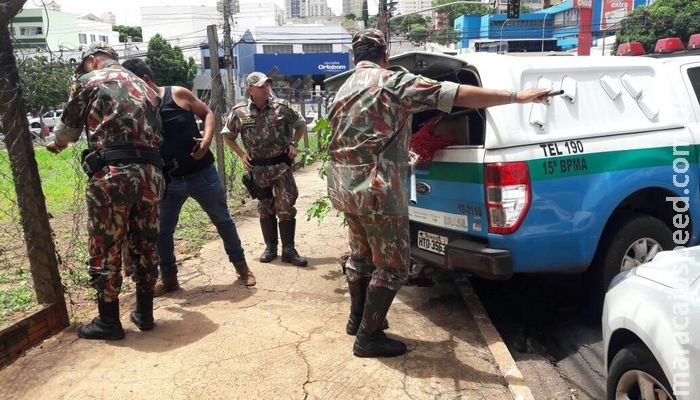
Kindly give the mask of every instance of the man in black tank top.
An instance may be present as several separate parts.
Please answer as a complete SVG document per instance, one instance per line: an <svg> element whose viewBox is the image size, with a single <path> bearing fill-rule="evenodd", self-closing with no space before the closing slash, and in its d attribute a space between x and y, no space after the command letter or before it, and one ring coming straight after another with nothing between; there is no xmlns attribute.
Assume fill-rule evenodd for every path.
<svg viewBox="0 0 700 400"><path fill-rule="evenodd" d="M164 141L160 151L162 158L169 168L166 194L160 205L160 230L158 240L161 279L156 286L156 296L178 289L177 266L174 250L174 233L183 204L190 197L197 201L215 226L224 244L224 248L237 273L239 280L246 286L254 286L256 282L255 276L249 269L235 224L228 210L225 188L219 179L210 147L215 127L215 117L212 111L188 89L177 86L158 87L152 79L153 73L146 63L139 59L129 59L122 65L142 79L162 97L163 101L160 111L164 134ZM204 123L204 137L200 134L195 118L196 114Z"/></svg>

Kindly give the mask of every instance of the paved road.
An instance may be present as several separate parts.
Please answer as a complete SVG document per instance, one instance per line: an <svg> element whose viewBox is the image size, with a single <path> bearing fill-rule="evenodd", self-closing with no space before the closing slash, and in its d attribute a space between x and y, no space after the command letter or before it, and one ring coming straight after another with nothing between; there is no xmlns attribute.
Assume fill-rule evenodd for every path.
<svg viewBox="0 0 700 400"><path fill-rule="evenodd" d="M605 398L605 387L600 322L588 316L582 303L580 280L575 277L563 277L521 276L505 282L484 281L476 279L472 280L479 297L509 349L533 394L536 399L573 400L591 399L596 400Z"/></svg>

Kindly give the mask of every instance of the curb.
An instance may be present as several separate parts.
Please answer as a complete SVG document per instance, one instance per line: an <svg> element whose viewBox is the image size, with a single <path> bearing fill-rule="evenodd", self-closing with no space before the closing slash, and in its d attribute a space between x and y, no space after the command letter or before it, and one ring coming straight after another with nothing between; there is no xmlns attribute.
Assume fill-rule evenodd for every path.
<svg viewBox="0 0 700 400"><path fill-rule="evenodd" d="M497 330L493 325L486 311L475 292L468 278L461 279L457 278L458 287L464 301L472 315L479 330L496 362L498 368L505 380L512 395L514 400L535 400L529 388L525 383L524 378Z"/></svg>

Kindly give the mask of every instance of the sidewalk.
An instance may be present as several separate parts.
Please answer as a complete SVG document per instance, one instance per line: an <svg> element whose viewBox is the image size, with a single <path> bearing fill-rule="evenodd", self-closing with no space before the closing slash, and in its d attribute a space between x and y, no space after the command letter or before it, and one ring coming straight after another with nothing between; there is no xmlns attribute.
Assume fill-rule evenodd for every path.
<svg viewBox="0 0 700 400"><path fill-rule="evenodd" d="M467 295L464 303L452 282L444 282L432 288L405 287L399 292L387 318L391 327L385 332L406 342L410 351L402 357L379 359L363 359L352 356L353 337L344 332L350 303L346 283L336 259L346 250L345 229L333 212L321 223L306 221L305 208L325 186L314 167L298 170L296 177L299 187L297 249L310 260L307 268L296 268L277 259L269 264L261 264L255 258L264 250L256 214L236 220L250 266L259 281L253 289L235 284L235 274L219 241L205 245L199 257L186 261L179 272L183 289L155 300L156 329L141 333L127 318L134 302L133 293L122 294L122 322L128 336L117 342L79 340L72 326L32 350L0 371L0 399L208 399L495 399L532 398L526 387L520 387L520 374L475 296Z"/></svg>

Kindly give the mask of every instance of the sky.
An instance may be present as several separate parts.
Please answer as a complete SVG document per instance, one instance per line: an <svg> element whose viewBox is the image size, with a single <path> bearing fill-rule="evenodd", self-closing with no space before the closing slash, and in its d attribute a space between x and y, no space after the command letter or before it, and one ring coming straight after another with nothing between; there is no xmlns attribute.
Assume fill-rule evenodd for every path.
<svg viewBox="0 0 700 400"><path fill-rule="evenodd" d="M81 14L91 13L99 17L104 12L112 12L115 16L117 25L137 26L141 24L140 7L145 6L157 6L165 4L172 5L195 5L216 6L216 0L168 0L164 2L163 0L45 0L46 2L53 1L60 4L62 12ZM339 14L342 10L342 0L328 0L328 3L334 13ZM37 8L42 6L41 0L27 0L25 8Z"/></svg>

